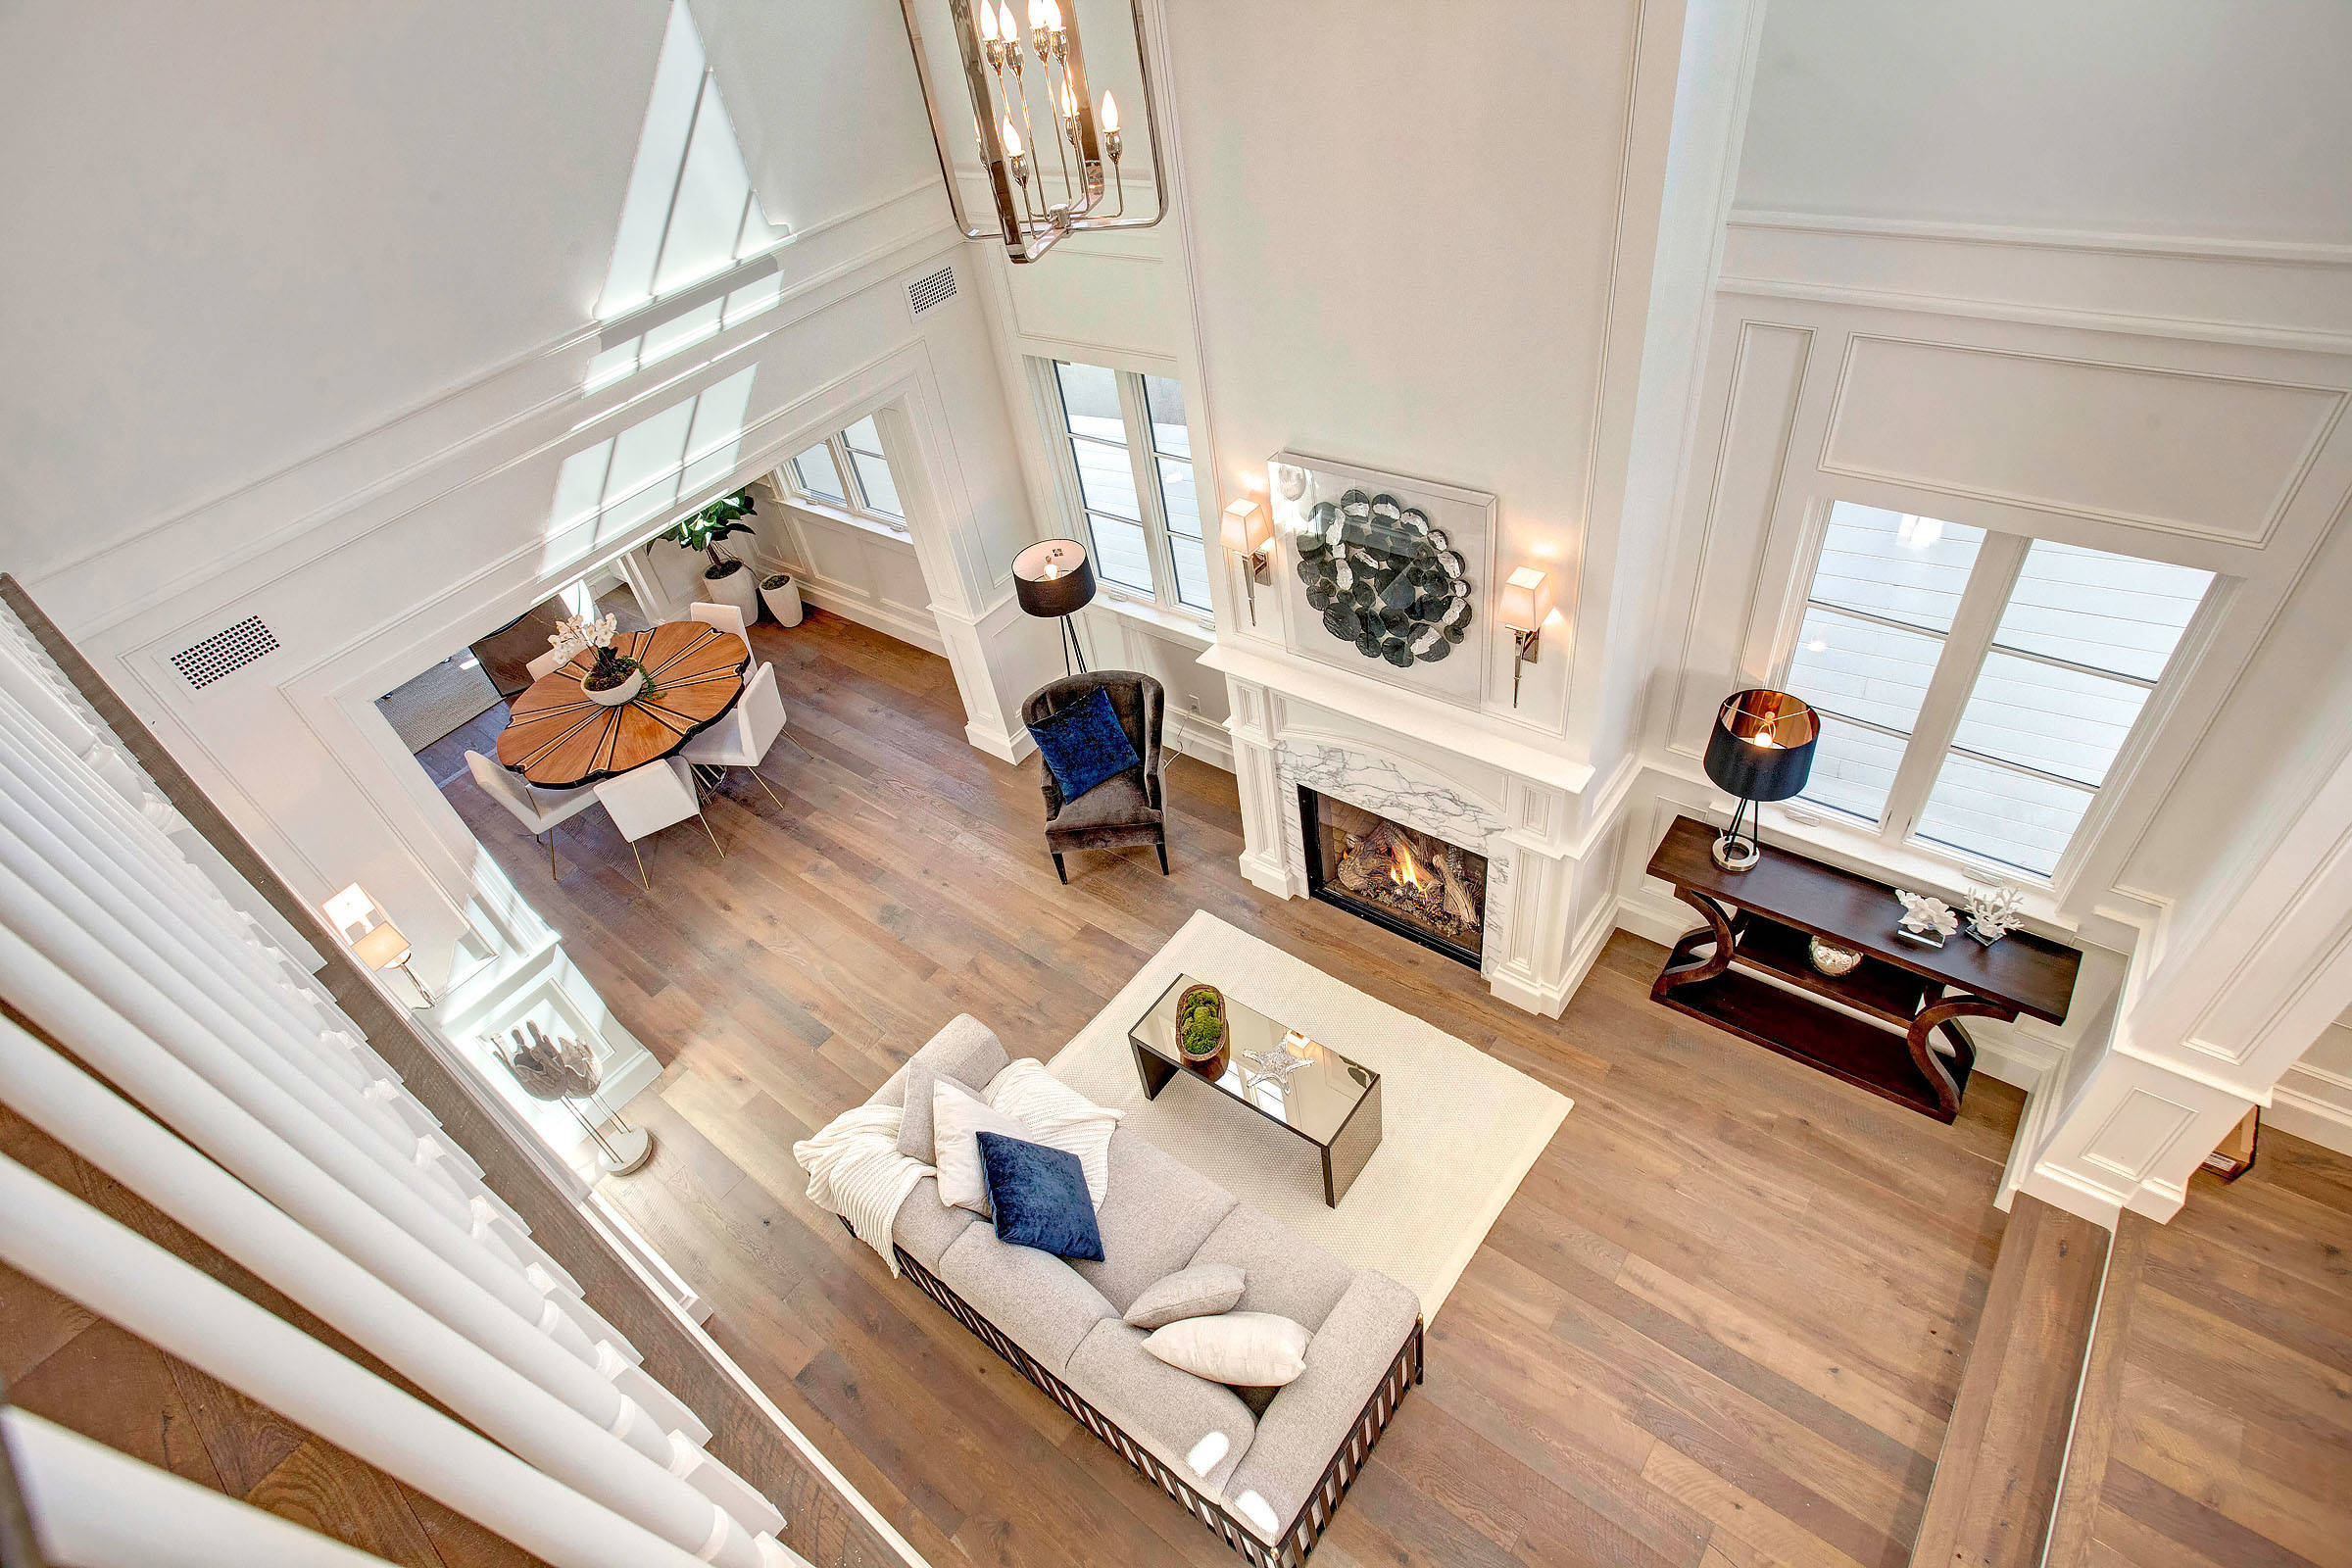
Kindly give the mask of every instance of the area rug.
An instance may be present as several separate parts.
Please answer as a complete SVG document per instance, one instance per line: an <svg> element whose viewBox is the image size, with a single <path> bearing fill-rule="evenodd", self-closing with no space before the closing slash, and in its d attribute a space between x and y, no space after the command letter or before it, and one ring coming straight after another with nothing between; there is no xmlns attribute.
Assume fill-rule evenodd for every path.
<svg viewBox="0 0 2352 1568"><path fill-rule="evenodd" d="M421 751L499 703L500 694L470 653L464 653L434 665L377 700L377 706L411 753Z"/></svg>
<svg viewBox="0 0 2352 1568"><path fill-rule="evenodd" d="M1375 1268L1414 1290L1431 1320L1517 1187L1573 1105L1571 1100L1412 1015L1387 1004L1203 911L1199 911L1048 1065L1053 1074L1098 1102L1127 1111L1123 1125L1352 1265ZM1145 1100L1126 1035L1127 1026L1180 973L1192 974L1382 1075L1384 1127L1380 1145L1336 1210L1323 1203L1319 1157L1314 1147L1184 1072L1154 1100Z"/></svg>

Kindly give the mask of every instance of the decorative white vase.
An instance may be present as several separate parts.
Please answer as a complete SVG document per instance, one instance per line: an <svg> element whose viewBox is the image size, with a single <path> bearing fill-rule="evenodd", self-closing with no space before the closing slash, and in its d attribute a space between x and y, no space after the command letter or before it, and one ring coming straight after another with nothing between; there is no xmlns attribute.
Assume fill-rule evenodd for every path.
<svg viewBox="0 0 2352 1568"><path fill-rule="evenodd" d="M600 690L588 687L583 677L582 691L591 702L602 706L616 707L633 700L643 689L645 678L642 666L633 669L625 680L613 687Z"/></svg>
<svg viewBox="0 0 2352 1568"><path fill-rule="evenodd" d="M704 602L732 606L742 613L747 624L757 620L760 607L757 572L749 564L743 564L734 571L718 578L698 577L700 599Z"/></svg>
<svg viewBox="0 0 2352 1568"><path fill-rule="evenodd" d="M781 586L773 588L761 587L760 593L769 612L780 625L788 627L798 625L803 619L804 610L796 580L787 575Z"/></svg>

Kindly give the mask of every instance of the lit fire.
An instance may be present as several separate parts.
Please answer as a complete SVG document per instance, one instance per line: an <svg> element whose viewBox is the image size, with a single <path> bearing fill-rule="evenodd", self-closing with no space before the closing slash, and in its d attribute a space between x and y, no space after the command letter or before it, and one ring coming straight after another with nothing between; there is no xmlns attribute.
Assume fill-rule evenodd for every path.
<svg viewBox="0 0 2352 1568"><path fill-rule="evenodd" d="M1388 872L1396 887L1418 889L1425 883L1423 873L1411 854L1408 846L1399 840L1396 847L1396 856Z"/></svg>

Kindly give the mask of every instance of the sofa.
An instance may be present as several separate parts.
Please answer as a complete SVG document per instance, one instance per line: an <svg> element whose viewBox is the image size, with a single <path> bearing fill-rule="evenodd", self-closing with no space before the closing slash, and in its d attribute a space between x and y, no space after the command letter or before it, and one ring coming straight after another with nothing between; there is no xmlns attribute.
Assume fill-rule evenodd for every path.
<svg viewBox="0 0 2352 1568"><path fill-rule="evenodd" d="M1297 1568L1319 1536L1408 1388L1421 1380L1424 1337L1417 1297L1378 1271L1352 1269L1121 1125L1110 1138L1108 1186L1097 1212L1103 1261L1074 1261L998 1240L993 1225L967 1209L943 1204L935 1177L920 1179L894 1215L892 1239L900 1267L928 1295L1113 1449L1258 1568ZM1239 1266L1247 1284L1235 1310L1281 1314L1310 1330L1304 1372L1254 1411L1236 1391L1166 1364L1142 1348L1146 1334L1121 1319L1144 1289L1177 1270L1205 1262ZM980 1093L1010 1059L993 1032L968 1014L956 1019L921 1049L914 1060ZM868 1102L903 1105L908 1068L901 1068Z"/></svg>

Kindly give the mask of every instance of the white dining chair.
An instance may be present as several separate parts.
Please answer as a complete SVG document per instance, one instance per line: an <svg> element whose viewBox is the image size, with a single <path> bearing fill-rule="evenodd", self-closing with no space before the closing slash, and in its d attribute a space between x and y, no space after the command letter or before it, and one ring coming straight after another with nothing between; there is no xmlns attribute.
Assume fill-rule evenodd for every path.
<svg viewBox="0 0 2352 1568"><path fill-rule="evenodd" d="M733 709L717 723L689 741L680 754L688 762L712 769L746 767L780 808L783 804L759 770L787 722L787 714L779 693L773 664L760 663Z"/></svg>
<svg viewBox="0 0 2352 1568"><path fill-rule="evenodd" d="M743 612L734 606L698 601L689 607L690 617L729 633L742 640L748 658L753 653Z"/></svg>
<svg viewBox="0 0 2352 1568"><path fill-rule="evenodd" d="M570 662L573 656L552 646L546 653L527 662L526 667L534 682Z"/></svg>
<svg viewBox="0 0 2352 1568"><path fill-rule="evenodd" d="M691 817L702 818L701 805L688 764L675 755L598 782L592 789L618 830L631 844L642 883L650 890L650 881L636 842ZM724 853L705 817L702 823L722 859Z"/></svg>
<svg viewBox="0 0 2352 1568"><path fill-rule="evenodd" d="M566 790L540 790L478 752L467 750L464 756L476 784L531 831L535 841L544 834L549 849L551 880L556 879L555 826L597 804L594 788L582 787Z"/></svg>

